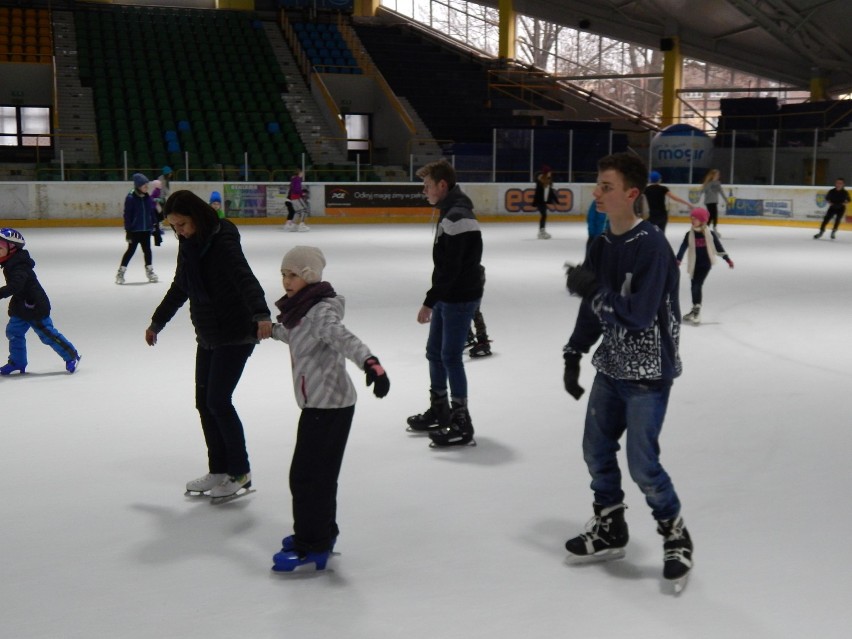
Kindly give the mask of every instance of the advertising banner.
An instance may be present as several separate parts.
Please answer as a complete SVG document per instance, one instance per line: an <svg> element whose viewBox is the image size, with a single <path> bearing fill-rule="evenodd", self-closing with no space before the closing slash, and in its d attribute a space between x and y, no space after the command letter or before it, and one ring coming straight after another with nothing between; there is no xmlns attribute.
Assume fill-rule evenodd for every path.
<svg viewBox="0 0 852 639"><path fill-rule="evenodd" d="M384 214L391 215L415 215L420 214L431 215L432 209L422 192L423 188L422 184L405 184L358 183L354 184L326 184L324 201L326 214L351 216Z"/></svg>
<svg viewBox="0 0 852 639"><path fill-rule="evenodd" d="M288 191L289 193L289 185L268 185L266 188L266 216L275 217L286 217L288 213L286 206Z"/></svg>
<svg viewBox="0 0 852 639"><path fill-rule="evenodd" d="M830 187L752 186L735 186L724 188L727 196L719 205L719 214L732 217L797 220L821 220L827 211L825 196ZM688 201L695 206L704 206L700 188L694 186L684 187L677 185L668 185L676 193L682 188L689 188ZM677 214L671 210L669 214Z"/></svg>
<svg viewBox="0 0 852 639"><path fill-rule="evenodd" d="M266 199L266 186L248 183L229 183L224 186L225 211L228 218L255 218L267 216Z"/></svg>
<svg viewBox="0 0 852 639"><path fill-rule="evenodd" d="M537 208L532 205L536 186L525 184L523 185L503 185L502 201L504 210L500 212L511 214L530 213L538 213ZM557 197L557 202L548 206L549 210L554 213L567 214L575 212L574 192L571 188L555 185L553 188Z"/></svg>

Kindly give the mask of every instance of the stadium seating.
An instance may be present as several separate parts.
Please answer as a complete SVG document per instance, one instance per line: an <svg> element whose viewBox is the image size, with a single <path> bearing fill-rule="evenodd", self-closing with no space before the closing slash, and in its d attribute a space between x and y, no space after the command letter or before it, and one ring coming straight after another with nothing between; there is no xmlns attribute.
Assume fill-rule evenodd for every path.
<svg viewBox="0 0 852 639"><path fill-rule="evenodd" d="M166 164L183 168L185 152L190 154L191 179L236 179L241 173L247 151L250 170L267 172L292 167L306 149L280 96L288 87L259 22L249 13L236 11L160 8L117 5L84 9L75 12L80 78L84 86L92 86L102 163L106 169L123 165L125 150L131 167L146 171Z"/></svg>
<svg viewBox="0 0 852 639"><path fill-rule="evenodd" d="M52 32L49 9L43 9L0 6L0 62L23 62L49 64L52 59Z"/></svg>
<svg viewBox="0 0 852 639"><path fill-rule="evenodd" d="M316 71L322 73L340 73L361 74L362 72L342 35L335 24L328 23L300 22L293 22L292 25L300 44Z"/></svg>

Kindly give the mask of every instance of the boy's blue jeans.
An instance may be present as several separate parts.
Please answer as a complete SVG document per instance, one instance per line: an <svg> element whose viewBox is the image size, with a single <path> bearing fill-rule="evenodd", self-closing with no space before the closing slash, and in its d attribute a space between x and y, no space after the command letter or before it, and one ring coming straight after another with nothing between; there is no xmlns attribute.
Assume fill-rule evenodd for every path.
<svg viewBox="0 0 852 639"><path fill-rule="evenodd" d="M664 520L676 517L680 512L680 503L669 476L660 463L659 437L667 407L671 385L651 385L637 381L619 380L597 373L589 396L583 443L584 458L592 479L591 485L596 503L606 507L622 503L625 497L620 483L622 479L616 455L620 448L619 439L626 433L626 456L630 475L643 493L655 519Z"/></svg>
<svg viewBox="0 0 852 639"><path fill-rule="evenodd" d="M426 355L429 365L431 390L437 393L446 393L448 384L452 398L465 400L468 396L467 381L463 361L463 352L474 314L480 304L480 299L474 301L455 303L437 302L433 307L426 349Z"/></svg>
<svg viewBox="0 0 852 639"><path fill-rule="evenodd" d="M26 333L31 327L42 342L49 346L66 362L77 358L77 352L75 348L54 326L50 316L37 320L26 320L19 317L11 316L6 328L6 335L9 342L9 360L21 368L25 368L28 363L26 340Z"/></svg>

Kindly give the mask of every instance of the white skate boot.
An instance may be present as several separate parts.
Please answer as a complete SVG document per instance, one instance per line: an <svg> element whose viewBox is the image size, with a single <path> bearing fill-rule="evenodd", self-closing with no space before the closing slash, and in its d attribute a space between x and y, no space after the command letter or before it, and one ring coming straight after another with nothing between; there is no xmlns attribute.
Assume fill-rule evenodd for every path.
<svg viewBox="0 0 852 639"><path fill-rule="evenodd" d="M125 277L126 267L120 266L116 274L115 280L116 284L123 285L125 282Z"/></svg>
<svg viewBox="0 0 852 639"><path fill-rule="evenodd" d="M210 496L213 504L219 504L224 503L245 495L253 491L251 488L251 473L237 476L226 475L222 481L210 490Z"/></svg>
<svg viewBox="0 0 852 639"><path fill-rule="evenodd" d="M227 474L214 474L208 473L203 476L187 482L186 487L186 496L207 496L206 493L221 483L227 478Z"/></svg>
<svg viewBox="0 0 852 639"><path fill-rule="evenodd" d="M147 277L149 282L154 283L158 283L158 277L154 271L152 265L146 265L145 268Z"/></svg>
<svg viewBox="0 0 852 639"><path fill-rule="evenodd" d="M701 305L699 304L695 304L690 312L683 316L683 320L686 322L689 322L695 325L700 324L700 317Z"/></svg>

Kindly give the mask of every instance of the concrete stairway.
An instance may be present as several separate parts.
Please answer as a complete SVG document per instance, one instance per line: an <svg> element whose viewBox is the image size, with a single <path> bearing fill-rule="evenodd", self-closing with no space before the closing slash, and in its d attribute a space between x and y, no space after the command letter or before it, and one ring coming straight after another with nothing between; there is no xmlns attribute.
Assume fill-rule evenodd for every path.
<svg viewBox="0 0 852 639"><path fill-rule="evenodd" d="M95 117L92 89L83 87L80 83L77 62L77 48L73 12L53 10L52 15L52 25L54 36L56 85L57 89L56 105L58 116L55 163L59 164L60 150L64 156L64 164L84 163L95 164L99 163ZM74 179L72 174L67 178Z"/></svg>
<svg viewBox="0 0 852 639"><path fill-rule="evenodd" d="M288 92L281 95L291 115L297 130L304 143L313 164L348 164L345 152L331 139L340 136L332 131L316 104L309 86L301 74L295 59L278 24L271 21L264 21L263 26L279 65L287 80Z"/></svg>
<svg viewBox="0 0 852 639"><path fill-rule="evenodd" d="M412 174L420 167L426 164L442 159L444 156L441 148L433 137L430 131L425 123L414 108L405 97L398 96L398 98L407 111L414 123L417 131L417 137L412 140L411 153L413 156L413 170Z"/></svg>

